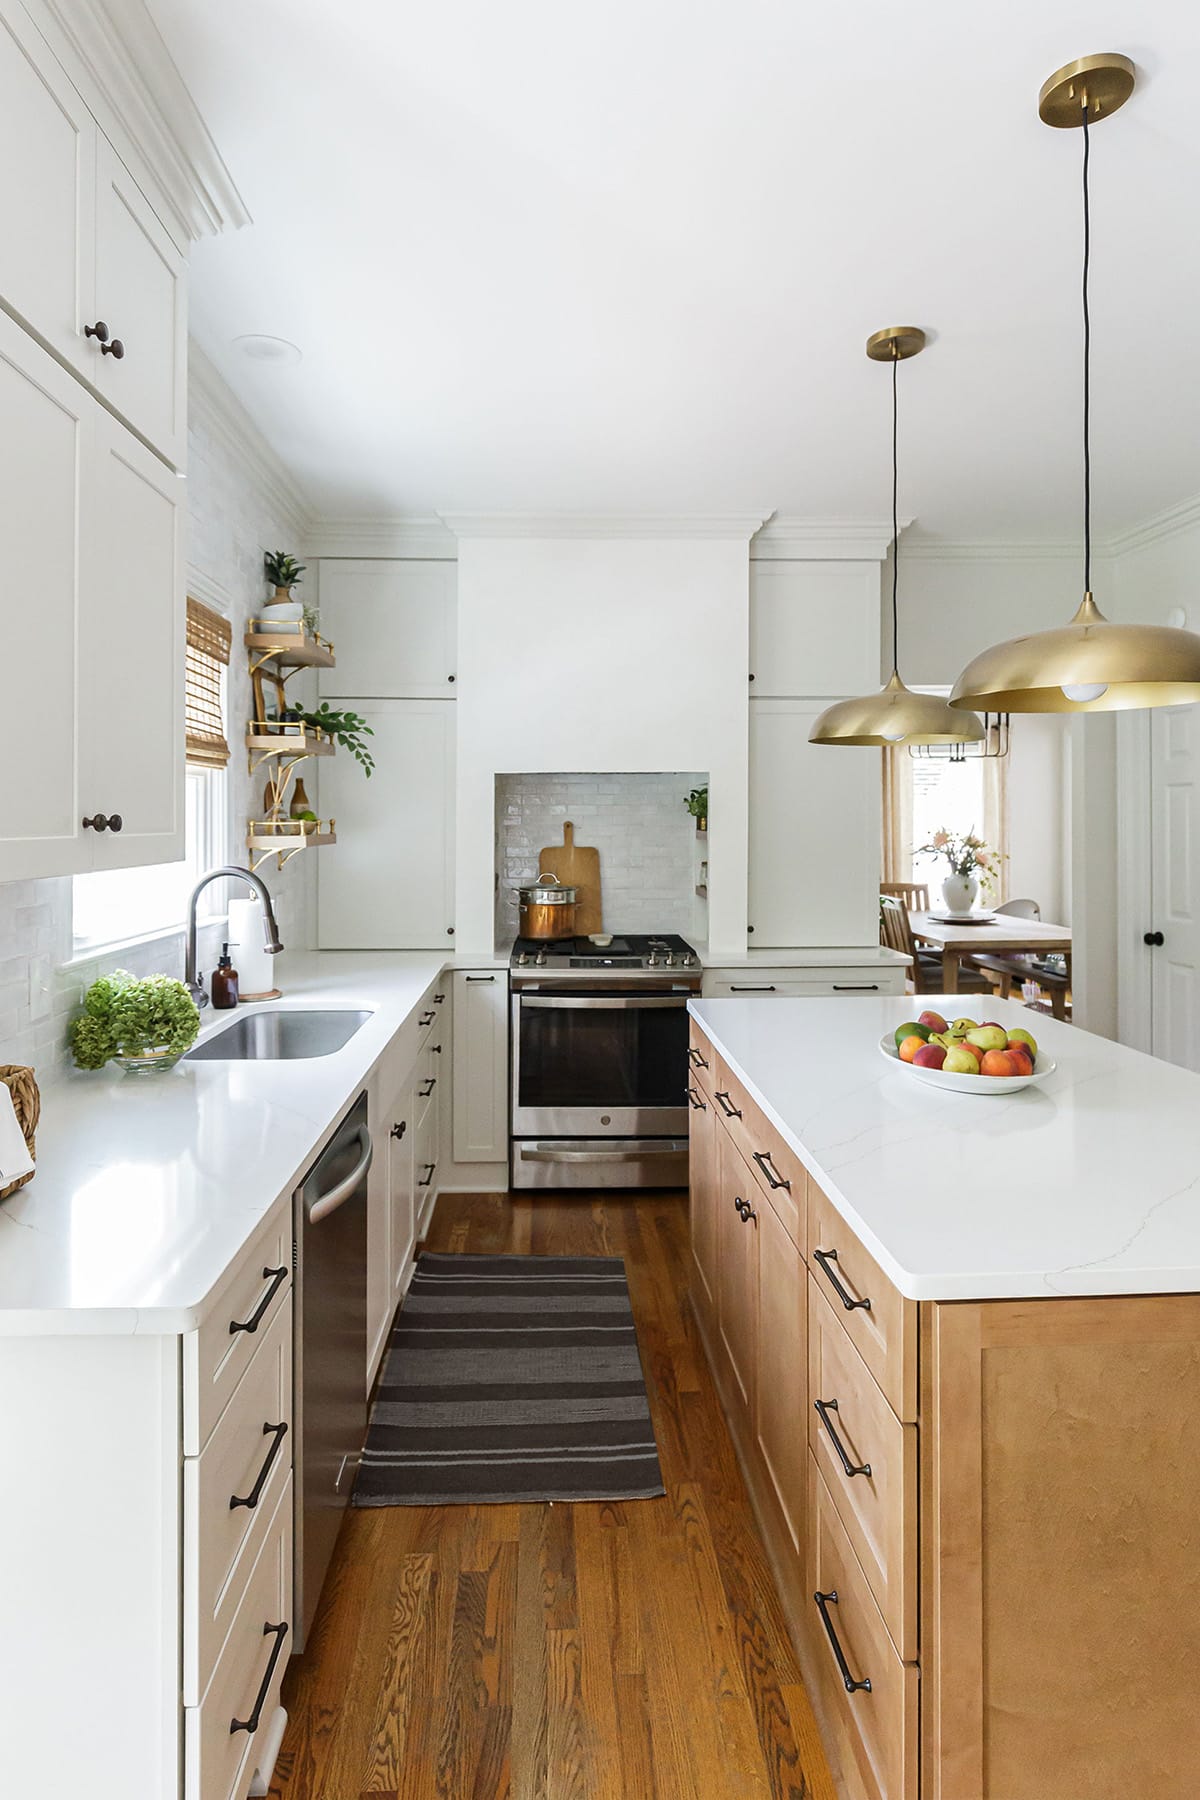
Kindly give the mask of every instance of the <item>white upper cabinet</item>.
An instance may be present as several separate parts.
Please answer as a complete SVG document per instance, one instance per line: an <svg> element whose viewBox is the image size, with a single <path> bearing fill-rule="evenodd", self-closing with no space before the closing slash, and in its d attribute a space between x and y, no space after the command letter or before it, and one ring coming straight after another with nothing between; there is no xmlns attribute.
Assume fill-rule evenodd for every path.
<svg viewBox="0 0 1200 1800"><path fill-rule="evenodd" d="M811 745L807 738L822 704L765 698L750 703L750 742L749 943L755 949L877 945L878 941L878 893L880 870L880 759L878 751Z"/></svg>
<svg viewBox="0 0 1200 1800"><path fill-rule="evenodd" d="M876 560L753 561L750 579L750 697L842 697L868 691L880 684L880 562Z"/></svg>
<svg viewBox="0 0 1200 1800"><path fill-rule="evenodd" d="M337 667L320 673L320 692L323 697L455 698L457 564L438 560L323 559L320 565L320 611L322 632L336 645Z"/></svg>

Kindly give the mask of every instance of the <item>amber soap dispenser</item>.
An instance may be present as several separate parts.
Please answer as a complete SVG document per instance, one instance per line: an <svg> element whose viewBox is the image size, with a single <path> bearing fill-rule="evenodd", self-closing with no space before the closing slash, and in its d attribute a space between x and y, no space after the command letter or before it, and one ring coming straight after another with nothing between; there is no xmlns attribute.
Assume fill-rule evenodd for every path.
<svg viewBox="0 0 1200 1800"><path fill-rule="evenodd" d="M237 971L232 966L229 943L224 943L220 959L211 981L211 998L214 1009L231 1009L238 1005L239 995Z"/></svg>

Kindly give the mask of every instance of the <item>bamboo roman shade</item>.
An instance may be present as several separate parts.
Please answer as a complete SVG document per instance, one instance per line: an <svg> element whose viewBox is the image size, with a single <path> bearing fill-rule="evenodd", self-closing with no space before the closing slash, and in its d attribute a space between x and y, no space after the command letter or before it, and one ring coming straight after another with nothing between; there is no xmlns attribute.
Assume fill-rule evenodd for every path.
<svg viewBox="0 0 1200 1800"><path fill-rule="evenodd" d="M229 622L218 613L189 596L187 600L186 657L186 758L189 763L212 768L224 768L229 762L229 749L225 734L221 692L221 670L230 662L231 630Z"/></svg>

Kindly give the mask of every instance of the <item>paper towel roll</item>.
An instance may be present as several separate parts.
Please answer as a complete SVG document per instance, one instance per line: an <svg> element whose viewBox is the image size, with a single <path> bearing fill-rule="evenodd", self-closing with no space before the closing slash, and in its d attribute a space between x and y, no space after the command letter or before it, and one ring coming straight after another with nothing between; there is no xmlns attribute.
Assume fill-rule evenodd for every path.
<svg viewBox="0 0 1200 1800"><path fill-rule="evenodd" d="M231 958L239 979L239 993L242 999L271 992L277 985L275 965L278 958L267 953L265 946L263 909L258 898L231 899L228 904L228 939L231 949Z"/></svg>

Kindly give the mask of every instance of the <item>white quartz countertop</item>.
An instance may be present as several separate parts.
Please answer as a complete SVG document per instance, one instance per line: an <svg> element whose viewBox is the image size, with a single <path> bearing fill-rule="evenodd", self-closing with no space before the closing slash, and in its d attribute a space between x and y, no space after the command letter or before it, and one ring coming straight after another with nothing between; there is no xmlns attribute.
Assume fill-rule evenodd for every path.
<svg viewBox="0 0 1200 1800"><path fill-rule="evenodd" d="M698 948L701 963L705 969L747 969L851 967L855 968L908 967L911 959L903 953L884 946L874 945L856 948L836 947L820 947L801 949L758 949L726 953L706 948Z"/></svg>
<svg viewBox="0 0 1200 1800"><path fill-rule="evenodd" d="M279 970L285 998L268 1006L245 1006L242 1013L300 1008L363 1008L373 1015L340 1051L326 1057L297 1061L182 1062L167 1074L139 1077L117 1071L76 1072L44 1087L35 1179L0 1205L0 1335L177 1333L195 1328L213 1291L261 1219L297 1183L421 996L444 969L495 967L490 957L448 959L437 952L387 953L288 953ZM202 1037L231 1023L236 1013L205 1011Z"/></svg>
<svg viewBox="0 0 1200 1800"><path fill-rule="evenodd" d="M691 1001L688 1008L847 1222L904 1295L918 1301L1200 1291L1200 1076L1030 1011L1016 1002L957 996ZM1045 1084L1006 1096L978 1097L921 1085L907 1070L885 1064L878 1047L881 1036L926 1008L1026 1027L1059 1067Z"/></svg>

